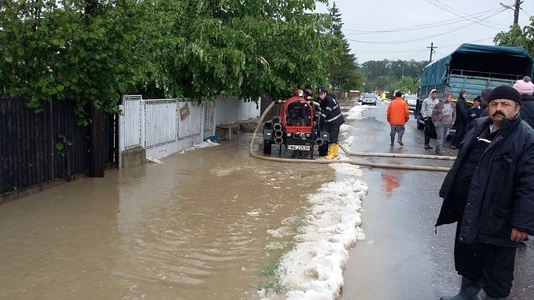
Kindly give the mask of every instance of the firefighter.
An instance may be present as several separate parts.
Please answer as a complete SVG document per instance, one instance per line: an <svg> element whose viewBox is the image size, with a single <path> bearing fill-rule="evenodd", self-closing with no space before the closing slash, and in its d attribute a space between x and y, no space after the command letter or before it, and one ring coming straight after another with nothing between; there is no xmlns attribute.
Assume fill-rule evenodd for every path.
<svg viewBox="0 0 534 300"><path fill-rule="evenodd" d="M329 143L328 154L324 157L327 159L332 159L337 156L339 151L338 138L340 130L340 126L345 122L344 118L342 115L340 107L338 101L334 98L328 95L328 91L324 87L319 87L317 90L318 96L320 100L321 117L322 123L322 128L329 133Z"/></svg>
<svg viewBox="0 0 534 300"><path fill-rule="evenodd" d="M313 101L313 92L312 85L308 84L306 84L304 90L302 98L303 98L309 102L311 104Z"/></svg>

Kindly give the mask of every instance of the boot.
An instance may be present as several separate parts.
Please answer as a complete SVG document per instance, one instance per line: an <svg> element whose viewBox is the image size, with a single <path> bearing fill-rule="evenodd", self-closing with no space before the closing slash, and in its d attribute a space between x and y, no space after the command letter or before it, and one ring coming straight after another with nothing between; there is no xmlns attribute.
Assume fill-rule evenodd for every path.
<svg viewBox="0 0 534 300"><path fill-rule="evenodd" d="M425 144L424 148L428 150L428 149L432 149L434 148L429 145L430 144Z"/></svg>
<svg viewBox="0 0 534 300"><path fill-rule="evenodd" d="M334 157L337 157L339 152L339 145L340 144L336 143L334 144L333 145Z"/></svg>
<svg viewBox="0 0 534 300"><path fill-rule="evenodd" d="M338 145L336 144L329 144L327 156L326 154L325 159L329 159L329 160L334 158L334 145Z"/></svg>
<svg viewBox="0 0 534 300"><path fill-rule="evenodd" d="M435 153L439 155L441 155L443 153L442 148L442 146L440 145L436 145L436 148Z"/></svg>
<svg viewBox="0 0 534 300"><path fill-rule="evenodd" d="M461 287L460 291L457 295L449 297L441 297L440 300L474 300L478 299L478 294L481 289L481 284L478 282L473 281L465 277L462 277ZM488 299L493 299L491 298L485 298Z"/></svg>
<svg viewBox="0 0 534 300"><path fill-rule="evenodd" d="M398 138L397 142L398 142L400 146L404 146L404 144L402 140L403 136L403 134L401 133L398 134Z"/></svg>
<svg viewBox="0 0 534 300"><path fill-rule="evenodd" d="M390 146L394 146L394 136L390 136Z"/></svg>

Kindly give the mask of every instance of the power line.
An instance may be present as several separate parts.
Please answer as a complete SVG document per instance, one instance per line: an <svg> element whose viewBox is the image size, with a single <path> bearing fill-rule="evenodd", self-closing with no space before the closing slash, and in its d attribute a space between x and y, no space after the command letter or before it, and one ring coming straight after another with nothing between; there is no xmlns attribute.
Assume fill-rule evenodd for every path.
<svg viewBox="0 0 534 300"><path fill-rule="evenodd" d="M355 42L371 44L399 44L412 42L424 40L434 37L442 36L443 35L458 31L466 28L473 25L474 24L469 24L465 26L462 26L443 32L429 35L418 38L411 39L407 40L389 41L377 41L379 42L366 41L351 39L347 38L347 40Z"/></svg>
<svg viewBox="0 0 534 300"><path fill-rule="evenodd" d="M489 23L499 26L499 24L494 23L486 19L483 19L479 17L469 14L457 9L450 6L438 0L434 0L437 2L435 4L431 1L427 0L427 2L445 11L461 18L469 17L470 19L469 20L480 25L491 27L486 25Z"/></svg>
<svg viewBox="0 0 534 300"><path fill-rule="evenodd" d="M358 34L368 34L385 33L402 32L407 31L424 30L430 28L439 27L452 24L458 23L458 21L470 21L464 17L460 17L456 19L437 22L417 25L408 27L394 29L382 30L378 30L368 31L362 30L348 29L344 28L343 31L355 32ZM482 12L479 16L474 18L486 17L484 18L490 18L499 14L507 10L503 8L494 9ZM484 26L485 24L476 23Z"/></svg>
<svg viewBox="0 0 534 300"><path fill-rule="evenodd" d="M508 9L512 9L514 12L514 19L513 24L518 25L519 17L520 6L523 2L524 1L516 0L515 1L514 7L513 7L510 5L506 5L500 2L500 5Z"/></svg>

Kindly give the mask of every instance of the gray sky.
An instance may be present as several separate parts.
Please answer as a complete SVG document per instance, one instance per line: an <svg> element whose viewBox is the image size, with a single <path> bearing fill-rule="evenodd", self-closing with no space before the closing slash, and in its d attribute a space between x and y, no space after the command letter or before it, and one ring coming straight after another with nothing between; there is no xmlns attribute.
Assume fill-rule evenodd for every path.
<svg viewBox="0 0 534 300"><path fill-rule="evenodd" d="M506 9L500 3L513 7L515 0L334 0L342 15L344 35L350 44L351 52L355 54L360 64L370 60L409 60L414 59L418 61L429 59L431 42L436 47L432 57L433 61L449 54L463 43L493 45L493 38L499 32L508 30L514 19L514 13L512 9ZM530 24L529 17L534 15L534 0L523 0L519 16L519 25L522 27ZM319 5L316 11L325 12L327 8L323 5ZM331 6L334 1L329 1Z"/></svg>

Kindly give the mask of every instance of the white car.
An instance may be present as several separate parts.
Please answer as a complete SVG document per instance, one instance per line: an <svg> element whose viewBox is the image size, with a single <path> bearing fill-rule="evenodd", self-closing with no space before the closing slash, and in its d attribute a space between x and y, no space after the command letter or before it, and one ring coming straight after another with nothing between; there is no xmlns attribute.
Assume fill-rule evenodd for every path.
<svg viewBox="0 0 534 300"><path fill-rule="evenodd" d="M371 105L376 106L377 104L377 98L375 94L371 93L367 93L362 95L361 104L364 105Z"/></svg>
<svg viewBox="0 0 534 300"><path fill-rule="evenodd" d="M417 103L417 99L418 99L417 95L404 95L403 98L407 103L410 111L415 112L416 107Z"/></svg>

